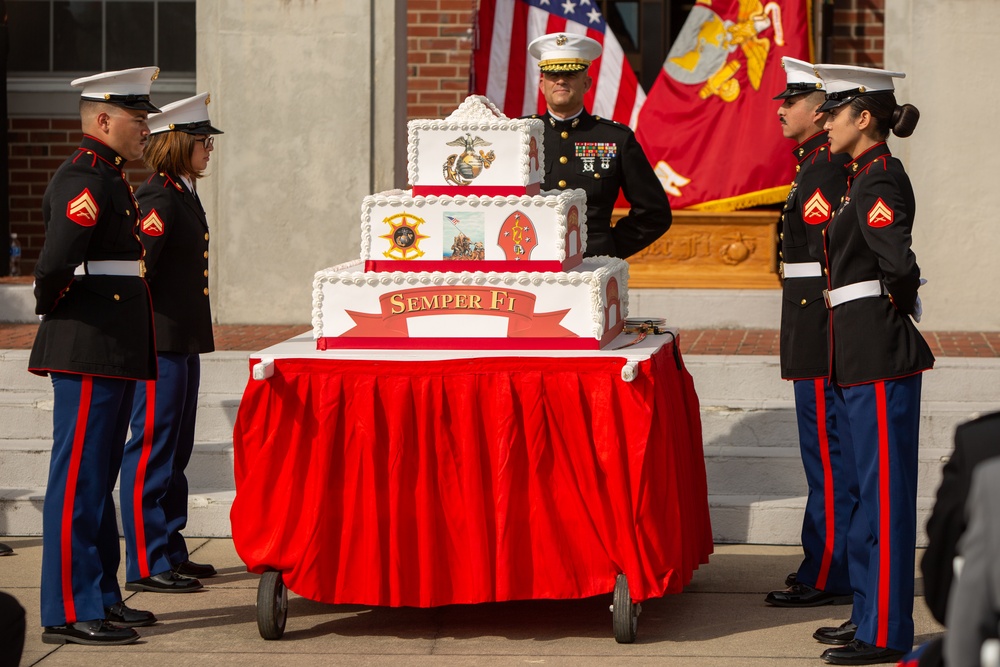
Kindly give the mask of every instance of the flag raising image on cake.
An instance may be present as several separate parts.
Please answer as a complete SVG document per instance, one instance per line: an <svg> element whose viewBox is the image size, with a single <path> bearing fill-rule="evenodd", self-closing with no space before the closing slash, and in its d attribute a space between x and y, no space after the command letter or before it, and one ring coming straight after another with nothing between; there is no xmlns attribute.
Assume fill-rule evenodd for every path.
<svg viewBox="0 0 1000 667"><path fill-rule="evenodd" d="M412 190L394 190L365 197L361 209L361 259L317 272L313 287L313 332L318 348L414 349L601 349L621 332L628 313L628 264L612 257L582 257L586 249L586 193L582 190L539 191L543 161L542 120L506 118L486 97L470 96L445 120L411 120L408 125L408 173ZM458 172L448 166L476 164L482 158L481 169ZM454 153L456 133L462 137L463 154Z"/></svg>

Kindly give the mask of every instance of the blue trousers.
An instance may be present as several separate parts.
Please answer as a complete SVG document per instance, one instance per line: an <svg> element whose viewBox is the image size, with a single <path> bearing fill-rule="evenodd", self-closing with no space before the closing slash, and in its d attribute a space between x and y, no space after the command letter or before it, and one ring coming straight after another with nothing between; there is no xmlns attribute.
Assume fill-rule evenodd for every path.
<svg viewBox="0 0 1000 667"><path fill-rule="evenodd" d="M63 373L50 373L54 391L53 444L43 514L43 540L41 593L41 622L44 627L105 618L105 609L122 600L117 578L120 555L113 491L121 464L135 384L133 380Z"/></svg>
<svg viewBox="0 0 1000 667"><path fill-rule="evenodd" d="M160 353L158 357L159 379L137 384L131 416L131 436L125 446L122 468L121 496L122 522L126 545L126 581L133 581L165 572L188 559L188 552L181 531L186 527L188 503L188 483L184 472L193 452L200 374L200 355Z"/></svg>
<svg viewBox="0 0 1000 667"><path fill-rule="evenodd" d="M856 386L835 388L838 412L846 422L840 430L849 491L854 504L848 535L848 555L854 602L851 620L858 626L856 638L870 644L907 652L911 650L914 636L913 620L917 477L921 378L920 374L900 379L880 381Z"/></svg>
<svg viewBox="0 0 1000 667"><path fill-rule="evenodd" d="M794 380L794 390L801 457L807 481L808 491L801 536L804 558L797 572L797 581L820 590L846 595L852 591L847 558L847 535L852 506L843 469L834 394L828 379Z"/></svg>

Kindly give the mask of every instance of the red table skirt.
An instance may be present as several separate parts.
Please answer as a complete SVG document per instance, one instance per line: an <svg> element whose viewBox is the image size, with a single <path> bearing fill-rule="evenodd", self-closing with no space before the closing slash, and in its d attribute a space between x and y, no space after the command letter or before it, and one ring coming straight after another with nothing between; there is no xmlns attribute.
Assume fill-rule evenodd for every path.
<svg viewBox="0 0 1000 667"><path fill-rule="evenodd" d="M671 342L640 364L634 382L621 380L622 357L546 358L487 358L405 362L276 358L273 378L248 382L234 430L236 495L231 514L234 545L251 572L281 571L287 588L311 600L329 603L422 607L507 600L579 598L612 592L617 573L626 573L634 602L679 592L713 550L698 401L692 381Z"/></svg>

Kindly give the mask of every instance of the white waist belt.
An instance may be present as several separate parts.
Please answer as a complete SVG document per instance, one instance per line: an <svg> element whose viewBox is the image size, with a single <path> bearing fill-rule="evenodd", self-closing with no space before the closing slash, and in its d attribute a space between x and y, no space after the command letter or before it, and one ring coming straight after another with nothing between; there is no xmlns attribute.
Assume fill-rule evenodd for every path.
<svg viewBox="0 0 1000 667"><path fill-rule="evenodd" d="M832 290L824 290L823 292L827 307L832 309L837 306L847 302L863 298L874 297L879 297L887 294L881 281L877 280L871 280L851 284Z"/></svg>
<svg viewBox="0 0 1000 667"><path fill-rule="evenodd" d="M823 275L822 268L819 262L793 263L787 263L781 262L781 273L783 278L795 278L820 277Z"/></svg>
<svg viewBox="0 0 1000 667"><path fill-rule="evenodd" d="M128 276L143 277L145 272L144 264L142 260L102 260L85 262L75 268L75 275L105 275Z"/></svg>

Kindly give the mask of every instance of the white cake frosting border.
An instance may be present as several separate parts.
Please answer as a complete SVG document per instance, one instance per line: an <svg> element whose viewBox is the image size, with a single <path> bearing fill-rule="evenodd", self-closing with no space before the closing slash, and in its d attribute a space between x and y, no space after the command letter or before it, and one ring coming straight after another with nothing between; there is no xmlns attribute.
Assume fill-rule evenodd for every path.
<svg viewBox="0 0 1000 667"><path fill-rule="evenodd" d="M418 153L418 130L450 130L464 132L492 130L518 130L521 135L520 165L522 181L520 185L528 186L530 177L530 142L533 128L537 136L536 145L540 173L545 163L543 142L544 122L538 119L509 119L485 96L471 95L464 100L454 112L445 119L415 119L407 123L407 173L410 185L420 185L417 163Z"/></svg>
<svg viewBox="0 0 1000 667"><path fill-rule="evenodd" d="M322 338L323 283L333 284L382 286L417 287L428 284L437 286L492 285L514 286L519 285L541 285L554 282L558 284L573 286L583 284L589 285L590 291L592 322L591 333L598 341L603 337L605 329L603 299L606 284L611 277L620 276L618 289L620 308L619 320L624 321L628 316L628 288L629 264L623 260L607 256L591 257L586 263L603 263L593 271L547 272L369 272L348 270L359 265L362 260L355 260L322 270L315 273L313 284L312 322L314 339Z"/></svg>
<svg viewBox="0 0 1000 667"><path fill-rule="evenodd" d="M392 190L364 197L362 205L361 244L361 260L371 259L371 248L373 240L372 229L373 223L372 212L377 204L387 204L391 206L410 207L417 210L427 205L462 205L490 207L519 206L523 208L548 206L555 209L561 217L555 246L559 254L557 258L561 261L568 259L566 255L567 213L577 199L583 199L578 207L581 247L581 252L586 251L587 235L586 192L581 189L543 191L538 195L478 196L473 195L443 196L432 195L426 196L413 196L411 190Z"/></svg>

